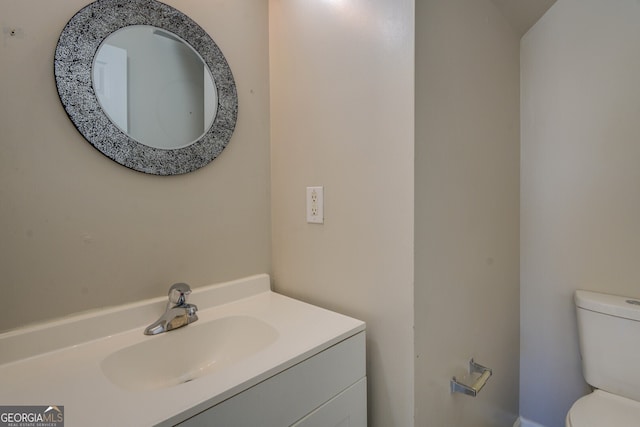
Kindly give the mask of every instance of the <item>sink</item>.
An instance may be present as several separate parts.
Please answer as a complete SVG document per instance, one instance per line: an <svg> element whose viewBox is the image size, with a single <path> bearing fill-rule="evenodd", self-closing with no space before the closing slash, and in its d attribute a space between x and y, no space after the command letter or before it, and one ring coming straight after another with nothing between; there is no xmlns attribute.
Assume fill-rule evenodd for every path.
<svg viewBox="0 0 640 427"><path fill-rule="evenodd" d="M239 362L266 348L276 340L279 334L272 326L254 317L242 315L236 315L200 322L166 333L149 337L143 341L121 349L107 356L100 364L103 374L116 386L129 391L147 391L168 388L200 378Z"/></svg>
<svg viewBox="0 0 640 427"><path fill-rule="evenodd" d="M230 402L247 392L254 396L261 406L268 405L266 398L285 399L286 403L271 408L294 408L299 411L294 418L298 420L305 416L304 405L290 405L309 396L300 390L312 390L314 396L330 382L314 362L303 387L290 389L285 393L262 392L262 385L276 382L288 387L280 375L294 375L297 379L300 368L322 356L346 381L357 371L346 366L343 358L325 359L323 355L331 354L357 335L362 345L362 350L351 349L349 354L363 356L365 323L271 291L271 279L265 274L194 288L190 298L198 307L198 322L155 336L143 335L144 328L166 308L168 298L164 296L83 313L0 334L0 402L4 405L20 406L30 402L61 402L73 409L68 415L68 424L111 427L116 423L137 426L172 427L215 407L239 408ZM234 417L235 425L290 425L294 422L240 422ZM109 416L96 417L106 402L109 407ZM194 425L211 425L216 423L189 421ZM320 398L312 406L316 408L322 403ZM245 411L248 417L257 413Z"/></svg>

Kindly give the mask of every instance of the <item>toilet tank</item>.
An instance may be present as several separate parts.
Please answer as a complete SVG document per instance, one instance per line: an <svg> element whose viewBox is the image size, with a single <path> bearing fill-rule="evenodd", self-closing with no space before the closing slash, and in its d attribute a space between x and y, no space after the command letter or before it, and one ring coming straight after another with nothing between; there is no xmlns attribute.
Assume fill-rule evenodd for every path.
<svg viewBox="0 0 640 427"><path fill-rule="evenodd" d="M583 372L586 381L594 387L619 395L640 401L640 299L579 290L575 294L575 299Z"/></svg>

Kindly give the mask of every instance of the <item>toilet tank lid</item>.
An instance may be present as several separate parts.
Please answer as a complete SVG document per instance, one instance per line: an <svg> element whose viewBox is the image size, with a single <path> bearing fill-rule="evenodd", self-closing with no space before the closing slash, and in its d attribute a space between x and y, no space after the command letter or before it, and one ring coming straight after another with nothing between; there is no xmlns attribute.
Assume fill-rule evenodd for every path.
<svg viewBox="0 0 640 427"><path fill-rule="evenodd" d="M601 313L636 321L640 321L640 299L631 297L626 297L581 290L575 291L575 303L577 307Z"/></svg>

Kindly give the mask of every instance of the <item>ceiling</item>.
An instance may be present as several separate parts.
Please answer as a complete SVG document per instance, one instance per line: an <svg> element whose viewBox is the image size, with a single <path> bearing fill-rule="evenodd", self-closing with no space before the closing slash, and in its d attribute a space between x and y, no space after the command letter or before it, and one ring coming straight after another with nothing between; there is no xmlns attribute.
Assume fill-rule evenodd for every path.
<svg viewBox="0 0 640 427"><path fill-rule="evenodd" d="M518 32L520 36L524 35L532 25L536 23L541 16L557 1L555 0L491 0L504 14Z"/></svg>

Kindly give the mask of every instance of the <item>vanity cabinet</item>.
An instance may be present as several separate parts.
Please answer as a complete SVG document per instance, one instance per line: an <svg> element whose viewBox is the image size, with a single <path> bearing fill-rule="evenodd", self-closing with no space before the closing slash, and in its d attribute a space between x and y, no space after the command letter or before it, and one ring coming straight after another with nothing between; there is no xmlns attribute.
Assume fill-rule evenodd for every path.
<svg viewBox="0 0 640 427"><path fill-rule="evenodd" d="M366 427L365 322L271 292L269 275L257 275L228 282L194 289L191 296L198 306L198 320L195 324L156 336L143 335L144 327L164 312L167 298L161 297L71 317L0 334L0 401L5 405L30 405L34 402L55 402L66 407L65 420L71 426L111 427L115 425L170 427L178 426L193 427ZM104 402L109 402L109 417L96 417Z"/></svg>
<svg viewBox="0 0 640 427"><path fill-rule="evenodd" d="M204 426L235 427L367 427L366 402L365 332L362 331L316 354L312 354L301 362L186 420L177 425L184 427L200 427Z"/></svg>

